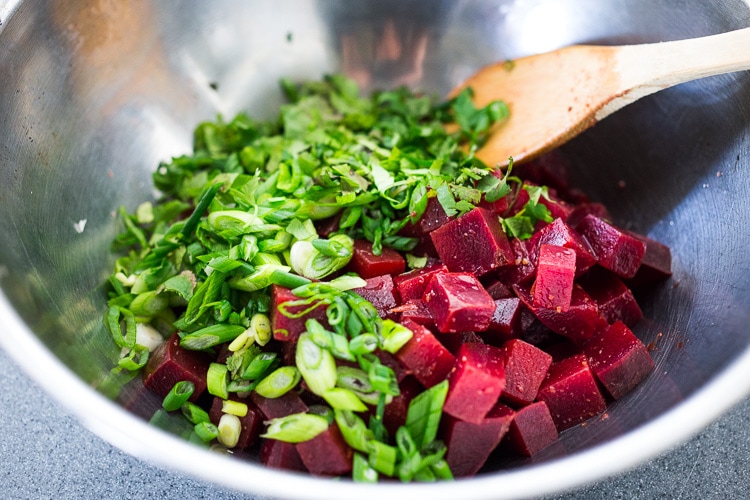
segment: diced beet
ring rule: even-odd
[[[242,417],[238,417],[241,424],[241,430],[238,442],[233,450],[243,451],[251,447],[258,441],[261,431],[263,418],[262,414],[252,401],[246,399],[242,400],[236,398],[235,400],[247,405],[248,409],[247,414]],[[209,412],[211,422],[218,425],[222,415],[223,398],[218,397],[214,397],[212,405]]]
[[[433,275],[438,272],[447,272],[448,270],[445,265],[438,263],[433,264],[398,275],[393,278],[393,282],[397,289],[401,302],[417,299],[421,300],[428,282]]]
[[[544,402],[540,401],[517,410],[504,441],[508,448],[518,454],[529,457],[534,455],[553,442],[558,438],[558,432],[553,421],[548,408]]]
[[[511,287],[505,283],[497,280],[490,280],[492,281],[484,286],[489,295],[495,300],[516,297]]]
[[[491,453],[495,449],[507,432],[514,417],[514,411],[505,405],[496,404],[479,423],[467,422],[447,415],[441,427],[441,434],[447,448],[445,459],[455,477],[466,477],[475,475],[482,467]]]
[[[565,221],[568,225],[568,226],[577,231],[578,224],[582,221],[585,216],[590,214],[596,216],[605,221],[611,221],[612,217],[606,207],[600,203],[592,202],[590,203],[582,203],[576,206],[571,213],[570,213]]]
[[[489,325],[487,329],[481,333],[481,337],[487,342],[493,345],[499,346],[506,341],[520,334],[521,332],[521,312],[523,309],[520,299],[516,297],[495,300],[495,310]]]
[[[499,267],[512,263],[515,259],[510,245],[497,216],[485,209],[477,207],[460,217],[447,223],[430,234],[438,254],[443,262],[450,271],[472,273],[479,277]]]
[[[439,332],[434,335],[454,356],[458,352],[462,345],[466,343],[484,343],[484,339],[474,332],[446,333],[441,333]]]
[[[537,399],[546,403],[557,428],[560,432],[603,412],[606,408],[606,403],[597,386],[596,381],[584,354],[577,354],[552,365],[537,395]]]
[[[424,303],[421,299],[415,300],[410,300],[403,304],[394,308],[394,312],[400,314],[400,322],[410,320],[422,325],[432,325],[434,322],[431,314]]]
[[[271,292],[272,301],[271,314],[271,325],[274,339],[280,341],[295,341],[302,333],[306,331],[305,322],[309,319],[316,319],[325,327],[329,327],[327,319],[326,310],[327,306],[321,305],[302,317],[294,318],[289,317],[279,312],[278,307],[282,303],[300,300],[300,298],[294,295],[291,290],[277,285],[272,285]],[[299,312],[310,306],[301,305],[289,308],[289,312],[294,313]]]
[[[590,244],[597,258],[597,262],[602,266],[625,278],[633,278],[640,266],[646,250],[646,244],[620,229],[595,216],[589,214],[584,217],[577,227],[578,231]]]
[[[395,357],[409,370],[419,382],[427,388],[432,387],[446,378],[453,367],[455,362],[455,358],[426,327],[410,321],[404,321],[403,324],[413,332],[413,336],[400,350],[395,353]]]
[[[485,209],[495,214],[503,215],[510,207],[511,196],[509,194],[494,201],[488,201],[483,197],[477,206]]]
[[[584,289],[596,303],[600,314],[609,324],[620,321],[631,327],[643,318],[643,314],[630,289],[614,274],[602,268],[598,267],[589,272],[580,282]]]
[[[451,219],[444,211],[436,196],[428,197],[427,205],[423,214],[416,224],[409,222],[406,225],[398,234],[411,237],[418,237],[426,235],[450,221]]]
[[[357,273],[361,277],[365,279],[381,276],[386,274],[395,275],[403,273],[406,266],[405,258],[397,251],[387,247],[383,247],[380,255],[374,255],[372,248],[372,243],[366,240],[355,240],[353,255],[347,269]]]
[[[307,470],[313,475],[329,477],[346,475],[351,472],[353,451],[345,441],[336,423],[332,423],[327,430],[310,440],[296,444],[296,447],[300,457]]]
[[[315,227],[318,233],[321,238],[328,238],[333,232],[338,231],[341,217],[341,211],[339,213],[331,217],[326,218],[315,222]]]
[[[641,265],[633,278],[629,281],[629,285],[633,287],[638,286],[638,287],[654,283],[665,279],[672,275],[671,264],[671,253],[669,247],[659,242],[645,236],[631,232],[626,233],[646,244],[646,250]]]
[[[504,266],[498,269],[497,276],[501,283],[511,286],[515,284],[522,283],[532,277],[536,270],[535,264],[531,259],[528,248],[525,241],[514,238],[510,241],[514,256],[514,260],[512,264]]]
[[[523,187],[528,186],[536,186],[536,184],[524,181],[521,186],[517,191],[516,196],[510,206],[507,212],[507,216],[512,216],[518,214],[525,206],[529,202],[530,198],[528,191]]]
[[[552,362],[552,356],[532,345],[519,339],[512,339],[504,344],[502,348],[505,358],[505,375],[506,381],[505,388],[501,396],[502,400],[514,406],[528,405],[534,400]]]
[[[533,263],[537,263],[540,246],[544,244],[554,245],[573,249],[576,254],[576,276],[580,276],[597,262],[595,254],[592,251],[589,243],[585,240],[565,223],[562,218],[557,218],[536,233],[526,242],[529,250],[529,256]]]
[[[540,308],[534,305],[532,297],[528,288],[521,285],[514,286],[517,295],[521,300],[544,325],[554,332],[577,341],[589,339],[604,320],[599,316],[597,305],[579,285],[575,284],[573,288],[570,307],[567,311],[559,311],[555,309]]]
[[[143,385],[163,399],[178,381],[189,381],[193,383],[195,388],[190,400],[195,401],[206,390],[206,380],[210,359],[205,352],[190,350],[180,347],[180,336],[175,332],[167,341],[162,343],[150,355],[147,363],[143,371]]]
[[[388,274],[380,276],[367,278],[365,286],[360,288],[353,289],[352,291],[358,294],[373,304],[377,310],[380,318],[392,317],[391,309],[397,306],[399,302],[395,292],[393,278]]]
[[[466,343],[461,346],[456,355],[456,362],[449,376],[449,387],[443,410],[454,417],[469,422],[479,424],[496,403],[505,386],[504,355],[501,349],[490,345],[474,343]]]
[[[261,463],[266,466],[272,468],[293,471],[306,472],[306,469],[300,457],[295,444],[273,439],[264,439],[260,448],[259,458]]]
[[[550,309],[557,309],[561,311],[567,311],[570,305],[576,268],[576,254],[573,249],[559,246],[550,245],[545,243],[540,245],[538,258],[536,279],[532,288],[532,295],[535,306]]]
[[[654,368],[654,363],[646,347],[623,322],[617,322],[601,330],[585,344],[584,351],[590,363],[591,368],[598,379],[614,399],[619,399],[627,394],[641,382]]]
[[[258,394],[257,392],[252,391],[249,397],[261,412],[266,420],[283,417],[292,414],[308,412],[308,407],[296,392],[290,391],[277,398],[267,398]]]
[[[495,303],[474,275],[467,273],[439,273],[432,276],[426,288],[423,300],[431,314],[439,331],[444,333],[470,331],[482,331],[488,327],[495,309]]]
[[[400,394],[394,397],[391,402],[385,406],[383,417],[383,423],[391,436],[395,436],[398,428],[405,423],[409,405],[412,399],[424,390],[416,378],[409,376],[402,380],[399,384]]]

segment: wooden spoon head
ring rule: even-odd
[[[619,77],[615,71],[617,47],[579,46],[566,47],[557,51],[494,64],[481,69],[452,91],[451,96],[468,86],[474,91],[475,106],[484,106],[494,100],[503,100],[509,105],[511,118],[495,127],[486,144],[478,151],[477,156],[490,165],[506,166],[511,155],[516,163],[525,161],[557,147],[593,125],[597,119],[597,111],[619,94]]]

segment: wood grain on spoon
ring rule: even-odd
[[[495,99],[504,100],[510,107],[511,117],[496,128],[477,156],[489,164],[507,165],[510,155],[517,162],[527,160],[561,145],[610,114],[642,97],[677,84],[713,75],[750,69],[750,28],[702,38],[660,43],[624,46],[600,46],[578,45],[547,53],[499,63],[483,68],[455,89],[452,94],[469,85],[474,90],[476,106],[483,106]]]

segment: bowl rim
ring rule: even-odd
[[[488,499],[525,498],[571,490],[625,471],[680,444],[718,418],[750,393],[750,348],[746,348],[735,360],[705,385],[666,412],[619,437],[574,454],[547,462],[450,482],[410,484],[393,483],[361,484],[345,481],[336,482],[336,488],[324,488],[332,481],[304,474],[286,472],[210,452],[150,425],[87,385],[65,365],[34,335],[12,306],[4,292],[0,291],[0,319],[5,331],[0,337],[0,347],[43,389],[86,428],[107,442],[135,457],[162,468],[184,473],[233,490],[282,498],[296,498],[328,500],[358,498],[362,500],[380,500],[383,495],[418,496],[434,500],[453,500],[457,498]]]

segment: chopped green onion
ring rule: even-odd
[[[266,345],[270,341],[272,334],[270,318],[266,314],[260,313],[256,313],[251,317],[250,328],[255,332],[255,339],[258,344],[262,346]]]
[[[390,367],[384,365],[378,362],[370,365],[368,373],[369,379],[373,389],[387,395],[398,396],[400,393],[397,380],[393,371]]]
[[[353,458],[353,463],[352,478],[354,482],[365,483],[378,483],[378,472],[370,466],[368,459],[359,453],[354,453]]]
[[[255,380],[261,377],[273,364],[277,358],[277,353],[273,352],[260,352],[250,363],[240,377],[244,380]]]
[[[382,338],[382,349],[391,353],[397,353],[413,336],[413,332],[406,327],[389,319],[385,319],[382,324],[382,328],[380,333]]]
[[[187,240],[193,233],[203,215],[211,203],[221,187],[221,184],[213,184],[202,195],[195,209],[188,219],[180,232],[180,234],[183,240]]]
[[[118,366],[129,371],[137,371],[147,364],[149,356],[149,350],[147,347],[136,344],[133,347],[125,357],[121,358],[118,362]]]
[[[269,420],[266,432],[260,436],[269,439],[274,439],[291,443],[297,443],[311,440],[323,432],[328,429],[329,423],[325,417],[318,415],[306,413],[299,413]]]
[[[271,283],[292,289],[311,283],[310,279],[291,273],[282,271],[277,269],[273,271],[270,277]]]
[[[394,447],[378,441],[373,440],[368,443],[369,447],[369,463],[375,470],[388,476],[393,476],[395,470],[398,453],[398,449]]]
[[[314,342],[309,333],[302,333],[298,339],[295,358],[296,364],[310,391],[317,395],[321,395],[331,388],[335,387],[336,381],[336,365],[334,357],[327,349],[323,349]]]
[[[194,350],[203,350],[233,340],[246,330],[242,325],[216,324],[201,329],[195,332],[185,335],[180,341],[180,346],[187,349]]]
[[[194,430],[196,434],[201,440],[205,442],[209,442],[219,437],[220,432],[216,425],[210,422],[200,422],[194,426]]]
[[[259,395],[268,398],[277,398],[282,396],[291,390],[299,383],[300,377],[300,373],[298,369],[293,366],[284,366],[277,369],[269,375],[264,378],[256,385],[255,390]]]
[[[334,412],[335,421],[344,439],[353,449],[369,453],[368,442],[373,439],[373,434],[367,427],[362,419],[350,410],[336,409]]]
[[[229,414],[223,414],[220,419],[218,426],[218,436],[217,438],[219,442],[228,448],[233,448],[237,445],[242,429],[241,421],[237,416]]]
[[[203,422],[211,422],[208,413],[199,406],[195,404],[188,401],[182,405],[181,410],[184,415],[191,423],[196,424]]]
[[[222,412],[240,417],[245,417],[248,412],[248,407],[246,403],[230,400],[223,400],[222,403]]]
[[[353,249],[338,241],[330,239],[331,240],[321,239],[316,239],[311,241],[312,246],[322,254],[327,257],[338,258],[344,258],[351,257]]]
[[[436,437],[442,412],[443,405],[448,392],[448,381],[445,380],[428,389],[415,397],[409,404],[405,426],[408,429],[418,448],[422,449],[431,443]]]
[[[342,268],[350,261],[353,251],[353,241],[348,235],[338,234],[330,237],[328,241],[338,249],[335,252],[331,251],[332,255],[326,255],[319,251],[310,241],[300,240],[294,243],[291,248],[290,255],[290,263],[294,271],[299,274],[310,279],[321,279]]]
[[[432,471],[436,478],[444,480],[450,480],[454,479],[453,474],[446,460],[444,459],[440,459],[430,466],[431,471]]]
[[[372,333],[364,333],[349,340],[349,349],[355,356],[373,352],[378,346],[378,337]]]
[[[348,410],[358,412],[363,412],[368,409],[365,405],[354,392],[348,389],[338,387],[334,387],[323,393],[322,396],[329,405],[335,410]]]
[[[239,277],[232,278],[229,282],[230,286],[237,289],[249,292],[263,289],[272,284],[271,277],[275,270],[279,270],[285,272],[289,271],[290,267],[279,264],[262,264],[257,266],[254,272],[248,275]]]
[[[148,291],[139,294],[134,298],[130,305],[129,309],[135,316],[150,317],[155,316],[167,308],[169,302],[168,299],[154,291]]]
[[[217,363],[210,363],[207,374],[207,388],[209,393],[220,398],[225,399],[229,397],[227,388],[228,384],[229,372],[227,367],[225,364]]]
[[[174,411],[179,410],[186,401],[194,394],[195,387],[192,381],[180,381],[176,383],[165,397],[162,404],[163,408],[167,411]]]

